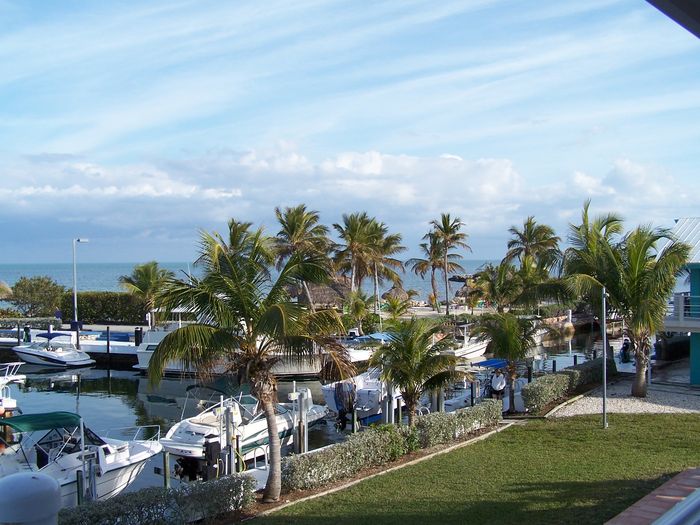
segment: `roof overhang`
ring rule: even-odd
[[[696,0],[646,0],[652,5],[662,12],[677,23],[692,33],[700,39],[700,3]]]

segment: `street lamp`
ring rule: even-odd
[[[608,428],[606,405],[607,397],[607,335],[606,322],[607,318],[606,297],[607,295],[605,286],[602,289],[602,325],[603,347],[603,375],[602,379],[603,387],[603,427],[604,429]]]
[[[74,325],[73,329],[76,331],[76,342],[77,348],[80,348],[79,341],[79,328],[78,319],[77,296],[77,277],[76,254],[76,247],[77,243],[89,243],[88,239],[82,238],[74,238],[72,246],[73,248],[73,291]]]

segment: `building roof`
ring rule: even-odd
[[[691,264],[700,264],[700,217],[690,217],[677,219],[672,231],[678,240],[687,244],[691,247],[688,263]]]
[[[700,38],[700,3],[696,0],[646,0],[652,5],[699,38]]]

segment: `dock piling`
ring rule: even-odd
[[[578,362],[578,357],[575,353],[573,356],[573,362],[574,366],[577,366]]]
[[[557,371],[557,363],[556,359],[553,359],[552,362],[552,373],[556,373]]]
[[[166,490],[170,488],[170,473],[169,464],[170,460],[168,451],[163,450],[162,454],[163,462],[164,487]]]

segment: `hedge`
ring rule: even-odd
[[[237,474],[206,482],[196,482],[182,485],[177,488],[168,490],[157,487],[146,488],[137,492],[121,494],[109,499],[95,502],[73,508],[60,510],[58,525],[142,525],[183,524],[201,520],[205,521],[220,515],[240,511],[254,502],[255,482],[253,478],[244,474]]]
[[[137,325],[144,324],[147,309],[143,299],[135,295],[123,292],[114,292],[90,291],[88,292],[79,292],[77,297],[79,317],[82,322],[87,323],[112,324],[128,324]],[[67,293],[62,296],[61,303],[61,308],[63,319],[69,320],[73,318],[73,298],[71,293]]]
[[[574,367],[570,367],[562,370],[561,374],[568,376],[569,380],[569,392],[574,392],[583,386],[596,383],[602,383],[602,357],[594,360],[584,362]],[[607,371],[608,375],[615,375],[617,372],[616,364],[613,358],[608,358],[607,363]]]
[[[7,317],[5,318],[0,318],[0,329],[8,329],[16,331],[18,323],[22,329],[26,326],[30,326],[31,328],[43,330],[48,330],[49,324],[55,329],[60,329],[61,323],[59,320],[53,317],[37,317],[33,318],[19,317]]]
[[[522,388],[522,395],[524,406],[528,412],[538,412],[548,404],[564,397],[569,390],[569,377],[561,373],[543,375]]]
[[[602,357],[582,363],[574,367],[567,368],[557,373],[541,376],[523,387],[522,392],[523,401],[527,412],[538,412],[547,405],[560,399],[571,393],[575,392],[583,386],[602,382]],[[617,371],[614,359],[608,358],[607,362],[608,376],[616,375]]]
[[[500,401],[486,400],[477,406],[461,409],[451,413],[434,413],[417,417],[413,428],[390,425],[375,427],[350,436],[345,442],[333,445],[306,454],[284,457],[282,463],[282,486],[284,490],[289,491],[317,488],[325,484],[353,476],[364,469],[383,465],[419,448],[427,448],[438,444],[451,443],[479,429],[496,425],[500,419],[502,406]]]

